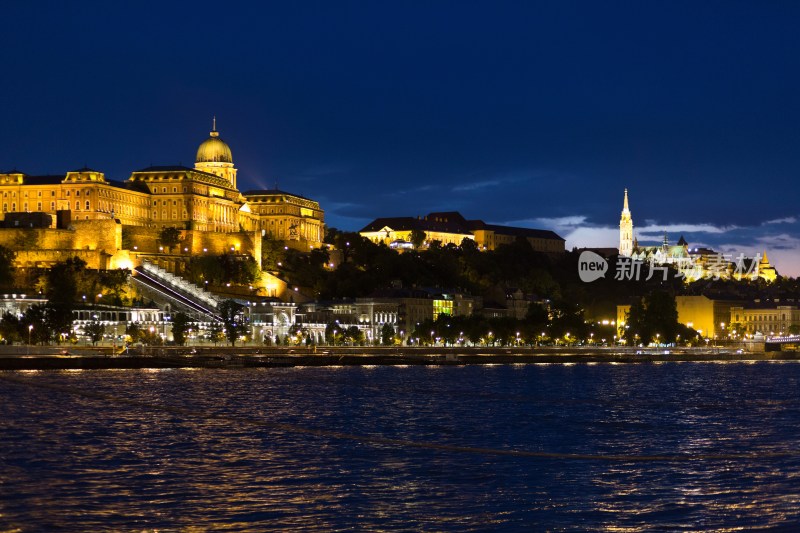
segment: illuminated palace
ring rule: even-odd
[[[436,240],[444,245],[451,244],[460,245],[465,238],[474,241],[480,250],[493,250],[504,244],[510,244],[521,238],[528,241],[535,251],[551,254],[562,254],[565,250],[565,240],[552,231],[487,224],[480,220],[466,220],[459,212],[435,212],[423,217],[408,217],[378,218],[359,231],[362,236],[376,243],[382,243],[399,250],[413,248],[412,235],[415,231],[424,236],[423,248]]]
[[[118,226],[132,228],[142,234],[146,229],[157,230],[167,227],[175,227],[193,234],[218,234],[247,233],[252,237],[258,235],[294,243],[299,248],[321,245],[324,233],[324,214],[318,202],[276,189],[239,191],[237,187],[237,170],[234,166],[231,148],[219,137],[215,120],[210,135],[198,148],[194,168],[179,166],[155,166],[136,171],[125,181],[110,180],[101,172],[87,168],[68,172],[64,175],[32,176],[15,171],[0,174],[0,189],[4,227],[35,227],[88,232],[92,225],[114,220]],[[61,243],[43,244],[45,248],[69,248],[62,237]],[[209,240],[220,243],[219,248],[229,244],[218,238]],[[210,238],[194,238],[199,243]],[[73,248],[84,249],[83,242]]]
[[[670,245],[665,232],[661,245],[651,246],[640,246],[634,234],[632,216],[629,207],[628,192],[625,188],[619,227],[620,231],[619,255],[643,262],[661,265],[670,265],[677,269],[686,282],[713,276],[725,279],[741,279],[749,275],[769,281],[774,281],[778,274],[765,253],[754,258],[744,258],[741,265],[732,264],[727,257],[708,248],[691,248],[682,235],[676,245]]]

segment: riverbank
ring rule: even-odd
[[[637,349],[585,347],[575,348],[544,347],[540,348],[384,347],[319,347],[315,349],[282,347],[261,347],[153,348],[138,352],[132,350],[125,354],[113,355],[110,348],[84,348],[67,354],[63,349],[33,347],[25,353],[20,353],[19,347],[1,347],[0,352],[0,370],[71,370],[165,368],[236,368],[259,367],[401,365],[456,365],[578,363],[627,363],[729,361],[800,361],[800,352],[743,352],[739,350],[709,349]]]

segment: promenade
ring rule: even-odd
[[[502,364],[625,363],[737,361],[800,361],[800,352],[750,352],[721,348],[632,348],[610,347],[357,347],[340,346],[294,347],[149,347],[114,355],[111,347],[86,347],[65,349],[57,347],[2,346],[0,350],[0,370],[60,370],[121,369],[150,368],[222,368],[379,365],[455,365]]]

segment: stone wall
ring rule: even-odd
[[[94,269],[106,269],[111,268],[112,256],[103,252],[96,250],[27,250],[23,251],[18,251],[16,257],[16,266],[20,268],[33,267],[48,268],[56,263],[65,261],[73,257],[77,257],[86,262],[87,268]]]
[[[243,232],[227,233],[192,230],[180,230],[181,243],[170,250],[160,249],[159,236],[161,229],[133,226],[125,226],[126,242],[132,249],[139,253],[155,254],[160,253],[170,253],[180,255],[220,254],[233,251],[252,255],[259,265],[261,260],[261,237],[260,232]]]
[[[78,257],[87,262],[88,268],[99,269],[113,268],[112,259],[121,247],[121,225],[111,218],[102,220],[74,221],[68,229],[42,228],[0,228],[0,244],[13,250],[17,253],[16,262],[18,267],[35,266],[45,267],[72,257]]]

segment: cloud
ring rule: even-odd
[[[525,171],[507,175],[503,175],[494,177],[487,177],[474,181],[460,184],[452,188],[452,192],[466,192],[477,191],[506,185],[516,183],[527,182],[536,178],[541,178],[549,174],[543,171]],[[467,181],[471,177],[462,177],[462,181]]]
[[[502,184],[504,182],[501,180],[496,179],[492,180],[488,180],[475,182],[454,187],[453,191],[463,192],[464,191],[470,191],[482,189],[490,187],[494,187]]]
[[[401,195],[414,194],[428,192],[436,190],[442,187],[438,185],[429,184],[418,187],[403,189],[391,190],[386,192],[381,195],[387,197],[395,197]]]
[[[579,248],[589,247],[598,248],[616,248],[619,244],[619,228],[597,227],[585,227],[575,229],[568,233],[560,235],[566,239],[566,249],[570,250],[576,247]]]
[[[529,219],[525,219],[497,222],[496,223],[500,225],[504,225],[538,229],[548,229],[559,233],[563,233],[588,226],[586,216],[578,215],[573,216],[557,217],[542,217]]]
[[[797,222],[797,218],[793,216],[781,218],[766,221],[762,223],[762,227],[763,225],[786,224],[793,224]]]
[[[788,250],[795,250],[800,249],[800,238],[784,233],[780,234],[774,235],[765,235],[758,240],[759,244],[763,247],[771,249]]]
[[[739,228],[739,226],[732,225],[724,226],[717,226],[710,224],[664,224],[660,225],[652,221],[647,221],[648,225],[640,227],[634,226],[634,233],[650,233],[654,232],[662,234],[665,231],[669,233],[702,233],[721,234],[730,232]]]

